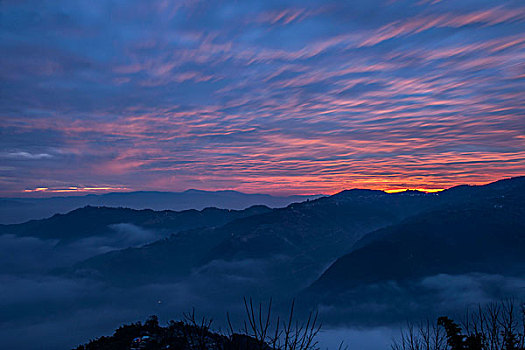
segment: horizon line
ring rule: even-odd
[[[61,197],[77,197],[88,195],[103,195],[117,193],[126,193],[149,192],[180,194],[191,191],[197,191],[214,193],[221,192],[233,192],[250,195],[267,195],[277,197],[310,196],[329,196],[344,191],[345,189],[336,191],[332,193],[324,193],[298,194],[294,193],[290,194],[276,194],[261,192],[246,192],[233,189],[219,189],[213,190],[189,188],[185,190],[178,191],[160,190],[136,190],[126,187],[96,186],[79,186],[59,187],[55,188],[43,186],[12,193],[21,195],[26,194],[40,194],[45,195],[36,197],[30,196],[17,197],[13,196],[1,197],[7,199],[11,198],[13,199],[17,198],[30,199]],[[504,177],[497,180],[486,182],[479,184],[458,184],[449,186],[431,187],[422,187],[387,186],[381,189],[377,189],[362,187],[353,187],[348,190],[356,189],[375,190],[387,193],[398,193],[408,191],[416,191],[428,193],[437,193],[455,187],[464,185],[471,186],[481,186],[500,181],[522,177],[521,175],[512,177]]]

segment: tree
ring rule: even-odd
[[[409,323],[406,328],[402,331],[399,339],[394,340],[392,350],[525,350],[525,304],[519,304],[513,300],[509,299],[496,303],[490,303],[483,306],[479,305],[472,310],[467,310],[463,321],[460,325],[448,317],[440,317],[435,324],[428,322],[415,326]]]

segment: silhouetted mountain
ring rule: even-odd
[[[523,177],[510,180],[499,181],[485,186],[461,186],[439,193],[440,200],[444,200],[444,206],[409,218],[400,223],[370,233],[356,244],[351,252],[336,260],[309,289],[310,293],[315,294],[322,300],[334,300],[336,295],[360,286],[389,281],[403,281],[420,279],[426,276],[441,274],[456,275],[470,273],[500,274],[508,276],[525,274],[525,193],[525,181]]]
[[[158,238],[181,231],[195,228],[219,226],[236,219],[270,211],[271,209],[265,206],[255,206],[242,210],[232,210],[212,208],[207,208],[200,211],[196,210],[174,211],[169,210],[161,211],[154,211],[149,209],[139,210],[124,208],[115,208],[86,206],[86,207],[74,210],[66,214],[56,214],[48,219],[32,220],[22,224],[0,225],[0,234],[11,234],[19,236],[31,236],[43,239],[57,239],[63,241],[69,241],[94,236],[102,236],[114,230],[114,225],[123,224],[132,225],[155,232]]]
[[[266,260],[268,270],[266,274],[272,281],[272,288],[279,289],[296,288],[305,286],[315,279],[320,272],[336,258],[350,249],[355,242],[368,232],[396,223],[409,216],[422,211],[435,204],[432,199],[436,195],[423,193],[406,195],[402,194],[391,195],[381,191],[349,190],[333,196],[305,202],[292,204],[287,207],[235,220],[221,227],[201,229],[181,232],[166,239],[142,247],[116,251],[94,257],[77,265],[75,269],[84,273],[89,272],[104,279],[119,283],[148,283],[153,281],[179,280],[196,268],[203,267],[215,261],[241,261]],[[282,269],[284,261],[287,269]]]
[[[135,209],[174,210],[178,211],[192,209],[200,210],[209,207],[240,210],[256,205],[265,205],[273,208],[284,207],[291,203],[320,197],[319,195],[305,196],[298,195],[281,197],[264,194],[248,194],[235,191],[204,191],[191,189],[183,192],[160,192],[150,191],[128,192],[118,192],[99,195],[94,195],[42,198],[0,198],[0,222],[5,224],[20,223],[33,219],[42,219],[57,213],[66,213],[72,210],[86,206],[96,206],[123,207]]]
[[[511,239],[520,233],[523,226],[523,215],[520,204],[525,178],[516,178],[487,185],[455,188],[436,194],[428,194],[415,191],[387,194],[381,191],[351,190],[316,200],[292,204],[287,207],[231,221],[223,226],[186,231],[143,247],[116,251],[94,257],[77,265],[75,270],[118,283],[148,283],[154,281],[179,280],[195,269],[201,269],[217,261],[234,262],[262,260],[267,264],[265,274],[268,278],[268,292],[296,290],[314,281],[321,272],[337,258],[351,251],[350,257],[342,258],[324,274],[319,283],[334,281],[329,288],[348,283],[363,283],[390,278],[422,276],[427,273],[477,271],[475,266],[484,266],[485,271],[498,271],[512,263],[504,258],[499,266],[494,260],[506,251],[510,242],[516,247],[521,247],[519,242]],[[473,260],[473,255],[488,256],[484,249],[490,249],[492,258]],[[473,253],[459,254],[471,240]],[[494,236],[495,230],[503,230],[510,235],[508,243],[504,235]],[[352,251],[370,241],[375,242],[373,246]],[[444,262],[439,261],[449,254],[451,258]],[[353,265],[353,270],[348,267],[347,258]],[[388,236],[392,242],[381,239]]]
[[[238,316],[240,311],[234,307],[242,296],[251,296],[258,300],[275,297],[275,310],[281,313],[290,297],[297,297],[297,309],[300,314],[317,303],[324,324],[383,325],[437,312],[451,315],[468,304],[512,296],[525,298],[525,263],[523,259],[525,227],[525,178],[521,177],[482,186],[461,186],[433,194],[410,191],[392,194],[367,190],[348,190],[335,195],[275,209],[256,207],[239,212],[216,209],[179,212],[88,207],[44,220],[0,227],[1,238],[0,270],[1,284],[9,288],[4,297],[7,301],[2,313],[16,322],[38,319],[47,321],[48,314],[60,313],[64,322],[78,322],[77,330],[96,319],[110,328],[126,319],[144,316],[151,308],[165,319],[193,305],[216,319],[227,309]],[[84,334],[100,334],[102,328],[92,332],[86,329]]]

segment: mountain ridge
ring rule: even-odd
[[[102,194],[90,194],[78,196],[60,196],[44,198],[0,198],[0,223],[7,224],[21,223],[34,219],[41,219],[49,217],[57,213],[63,214],[75,209],[89,205],[94,206],[122,207],[134,209],[170,210],[178,211],[193,209],[199,210],[209,207],[216,207],[222,209],[229,209],[242,210],[254,205],[265,205],[269,207],[284,207],[291,203],[308,199],[318,198],[323,195],[311,195],[274,196],[267,194],[249,194],[232,190],[222,191],[189,190],[182,192],[141,191],[125,192],[113,192]]]
[[[303,294],[323,302],[340,299],[340,296],[354,289],[373,284],[410,281],[415,282],[424,277],[441,274],[458,275],[469,273],[502,274],[500,275],[525,277],[525,259],[522,255],[525,248],[525,182],[523,178],[516,181],[495,183],[481,189],[482,193],[469,193],[469,202],[457,201],[455,206],[449,204],[408,218],[396,224],[371,232],[356,243],[350,252],[336,259],[311,286],[306,289]],[[467,187],[460,191],[471,191]],[[478,200],[484,195],[484,200]]]
[[[65,214],[56,214],[48,218],[31,220],[20,224],[0,224],[0,234],[11,234],[23,237],[30,236],[42,239],[56,239],[68,241],[93,236],[102,235],[110,230],[110,225],[121,224],[131,224],[139,226],[144,229],[156,229],[166,233],[171,234],[184,230],[212,226],[222,225],[234,219],[268,211],[272,209],[262,205],[257,205],[241,210],[222,209],[211,207],[200,210],[192,209],[180,211],[165,210],[161,211],[155,211],[151,209],[134,209],[118,207],[88,206],[75,209]]]

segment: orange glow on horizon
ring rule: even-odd
[[[396,177],[388,179],[384,178],[373,178],[357,177],[353,179],[343,180],[335,176],[318,176],[287,177],[278,176],[266,177],[253,177],[251,182],[243,182],[241,177],[231,179],[236,184],[223,186],[211,186],[214,184],[207,177],[203,177],[199,186],[181,186],[168,178],[138,187],[121,185],[100,185],[80,186],[48,187],[42,186],[23,190],[17,193],[45,195],[60,194],[72,195],[77,194],[146,191],[173,192],[183,192],[189,189],[196,189],[204,191],[224,191],[229,190],[249,194],[267,194],[275,196],[306,195],[320,195],[329,196],[345,190],[358,189],[365,189],[381,191],[388,193],[397,193],[409,190],[430,193],[437,193],[459,185],[479,186],[488,184],[496,181],[511,178],[509,177],[502,177],[474,179],[468,177],[455,179],[446,179],[441,182],[439,178],[425,179],[416,179]]]
[[[66,188],[59,188],[39,187],[32,189],[25,189],[23,193],[79,193],[100,192],[98,191],[106,192],[125,191],[123,192],[134,191],[140,191],[145,189],[135,189],[124,187],[84,187],[70,186]],[[387,193],[398,193],[410,190],[431,193],[436,193],[444,190],[447,188],[426,188],[422,187],[398,188],[372,188],[369,186],[355,186],[354,188],[365,188],[383,191]],[[315,195],[319,194],[324,195],[328,195],[337,193],[340,191],[313,191],[310,193],[300,193],[303,195]],[[244,191],[241,189],[233,189],[229,188],[227,189],[247,193],[265,193],[265,191]],[[214,191],[219,191],[222,189],[203,189],[201,190]],[[292,193],[287,194],[273,194],[276,195],[291,195]],[[162,189],[153,189],[158,190],[162,191]],[[171,190],[163,190],[168,192]]]
[[[40,187],[33,189],[27,189],[22,192],[27,193],[44,192],[51,193],[69,193],[80,192],[103,191],[124,191],[129,190],[129,188],[123,187],[81,187],[71,186],[66,188],[56,188],[54,189],[46,187]]]
[[[435,189],[421,188],[403,188],[399,189],[387,189],[383,190],[384,192],[389,193],[398,193],[406,191],[417,191],[429,193],[436,193],[445,190],[444,188]]]
[[[28,193],[33,192],[46,192],[50,189],[46,187],[37,187],[39,188],[31,189],[33,190],[29,189],[24,190],[24,192]]]

